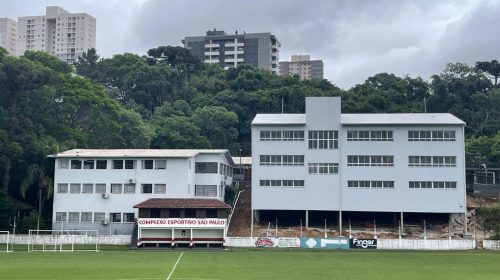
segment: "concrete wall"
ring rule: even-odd
[[[484,249],[495,250],[500,250],[500,240],[483,240],[483,247]]]
[[[101,245],[130,245],[131,241],[131,235],[101,235],[97,237],[93,236],[77,235],[65,235],[61,237],[67,242],[73,241],[77,244],[94,244],[97,242]],[[18,234],[14,236],[10,235],[10,242],[16,244],[27,245],[30,241],[29,235],[25,234]],[[32,238],[40,243],[54,243],[55,237],[49,235],[45,236],[41,235]],[[6,236],[0,234],[0,243],[6,243]]]
[[[397,239],[379,239],[377,245],[377,249],[400,250],[398,249],[405,250],[470,250],[475,249],[476,245],[476,240],[419,240]]]

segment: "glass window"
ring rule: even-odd
[[[166,194],[166,184],[155,184],[154,187],[154,193],[157,194]]]
[[[111,222],[120,223],[121,223],[121,213],[110,213]]]
[[[95,193],[97,194],[101,194],[106,193],[106,184],[95,184]]]
[[[96,169],[107,169],[107,160],[96,160]]]
[[[165,160],[155,160],[155,169],[166,169],[167,161]]]
[[[125,160],[125,169],[135,169],[135,160]]]
[[[218,166],[217,162],[198,162],[196,163],[195,164],[195,172],[198,173],[212,173],[217,174],[218,172]]]
[[[112,168],[115,169],[123,169],[123,160],[113,160],[112,163]]]
[[[71,160],[71,169],[80,169],[82,168],[82,164],[81,160]]]
[[[142,169],[153,169],[153,165],[154,161],[152,160],[142,160]]]
[[[135,192],[135,184],[124,184],[124,193],[127,194],[134,194]]]
[[[122,192],[122,184],[111,184],[111,193],[114,194],[121,194]]]
[[[60,193],[68,193],[68,184],[66,183],[58,183],[57,186],[57,192]]]
[[[69,160],[67,159],[58,159],[58,168],[61,169],[68,169],[69,164]]]
[[[95,212],[94,215],[94,222],[101,222],[105,220],[105,213],[103,212]]]
[[[206,209],[206,218],[217,218],[217,209]]]
[[[92,222],[92,212],[82,212],[81,215],[81,221],[84,222]]]
[[[217,195],[217,185],[195,185],[195,196],[210,197],[216,197]]]
[[[81,193],[81,184],[73,183],[71,184],[70,185],[70,193]]]
[[[152,186],[154,185],[150,184],[142,184],[142,193],[145,194],[151,194],[153,191]]]
[[[93,192],[93,184],[83,184],[82,193],[92,194]]]
[[[56,222],[66,222],[67,218],[67,213],[65,212],[56,212]]]
[[[84,160],[83,167],[83,169],[94,169],[94,160]]]
[[[80,213],[78,212],[69,212],[68,218],[68,222],[79,222],[80,220]]]
[[[133,223],[135,220],[135,213],[123,213],[123,221],[127,223]]]

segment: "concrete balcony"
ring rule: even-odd
[[[211,51],[203,53],[206,55],[204,56],[217,56],[221,53],[218,51]]]
[[[236,42],[238,43],[232,42],[227,42],[226,44],[225,42],[225,47],[243,47],[244,45],[244,43],[242,42]]]
[[[205,48],[216,48],[220,46],[219,44],[205,44]]]
[[[225,51],[225,53],[223,54],[228,55],[240,55],[244,54],[244,51],[243,50],[239,50],[235,51],[233,50],[231,51]]]
[[[219,63],[219,59],[205,59],[204,62],[207,63]]]

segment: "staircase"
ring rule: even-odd
[[[234,211],[230,223],[228,231],[227,236],[231,237],[242,236],[250,236],[251,218],[251,187],[247,186],[248,187],[241,187],[240,190],[242,191],[236,205],[234,207]]]
[[[137,219],[134,224],[132,232],[131,239],[130,249],[137,249],[138,230],[138,228]]]

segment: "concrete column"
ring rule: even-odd
[[[309,229],[309,219],[308,210],[305,210],[305,225],[306,229]]]
[[[401,230],[401,234],[404,235],[404,217],[403,212],[402,210],[400,216]]]
[[[339,210],[339,236],[342,236],[342,212],[343,211]]]

